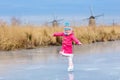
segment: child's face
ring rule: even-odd
[[[72,33],[72,30],[65,30],[65,33],[68,35]]]

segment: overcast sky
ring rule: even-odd
[[[81,19],[89,17],[91,15],[90,12],[90,7],[91,5],[94,15],[98,15],[104,13],[104,20],[110,20],[106,22],[108,23],[111,22],[113,19],[117,21],[115,22],[120,22],[120,0],[0,0],[0,17],[6,19],[9,17],[15,16],[20,18],[23,19],[23,18],[27,20],[33,22],[35,22],[40,23],[38,22],[47,20],[49,21],[54,18],[53,17],[53,16],[57,16],[59,18],[57,19],[62,18],[70,20],[70,19],[77,20],[81,20]],[[103,17],[99,19],[97,20],[103,19]]]

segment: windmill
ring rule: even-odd
[[[93,11],[91,7],[90,6],[90,10],[91,16],[88,18],[82,20],[89,20],[89,26],[96,26],[96,20],[95,19],[99,17],[104,16],[104,14],[97,15],[95,16],[93,15]]]
[[[50,22],[47,23],[52,23],[53,28],[54,27],[58,27],[59,26],[59,22],[64,20],[62,19],[57,19],[56,15],[55,17],[54,15],[54,19]]]
[[[113,18],[112,26],[116,26],[117,24]]]

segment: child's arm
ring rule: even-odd
[[[76,44],[81,45],[82,43],[76,38],[74,37],[76,36],[72,36],[72,39]]]
[[[54,33],[53,36],[63,36],[65,34],[62,32],[57,32],[59,33]]]

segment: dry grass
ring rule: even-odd
[[[4,25],[6,26],[1,26],[0,29],[0,50],[11,50],[23,48],[33,48],[42,46],[55,45],[60,45],[61,43],[61,38],[57,38],[52,36],[53,33],[55,32],[59,32],[63,31],[63,28],[61,27],[43,27],[37,26],[37,27],[33,25],[17,26],[12,26]],[[81,42],[85,44],[97,42],[103,41],[107,41],[120,40],[120,26],[100,26],[98,27],[74,27],[74,31],[75,35]]]

